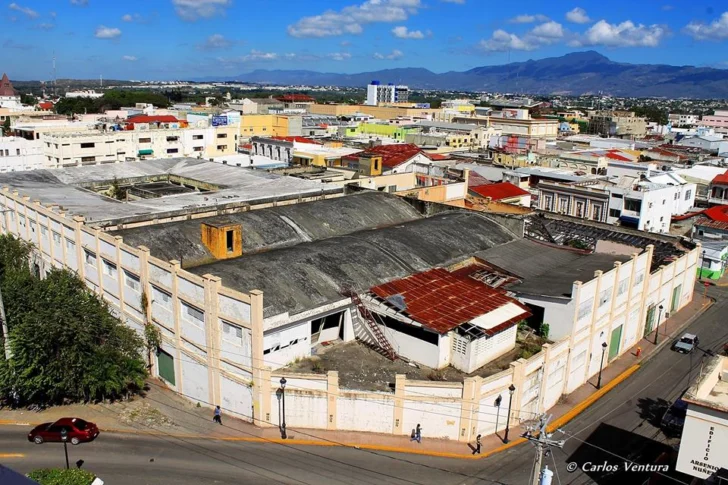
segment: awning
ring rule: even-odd
[[[619,219],[620,221],[629,223],[634,224],[639,224],[639,218],[637,217],[630,216],[624,215],[620,215]]]
[[[153,150],[151,149],[144,149],[138,151],[138,155],[153,155]]]

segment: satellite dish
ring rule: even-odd
[[[406,310],[407,306],[403,296],[400,294],[396,294],[386,298],[386,302],[387,301],[399,311],[403,311]]]

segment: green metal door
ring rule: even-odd
[[[158,368],[159,376],[166,381],[173,385],[176,385],[175,379],[174,362],[173,357],[169,354],[160,349],[159,349],[157,353],[158,359]]]
[[[681,292],[681,285],[678,285],[678,286],[674,288],[672,297],[670,313],[676,312],[679,307]]]
[[[608,361],[611,361],[618,356],[621,344],[622,330],[622,325],[614,329],[611,334],[608,357]]]
[[[653,329],[655,321],[655,312],[656,308],[654,304],[648,307],[645,328],[643,336],[646,337]]]

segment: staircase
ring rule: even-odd
[[[393,361],[398,358],[394,349],[383,333],[370,311],[363,303],[357,293],[351,290],[346,290],[342,292],[345,296],[349,296],[354,304],[357,308],[361,316],[368,326],[378,345],[383,350],[384,356]]]

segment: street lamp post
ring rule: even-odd
[[[513,395],[516,389],[512,383],[508,388],[509,394],[509,405],[507,417],[507,421],[504,439],[503,442],[508,444],[509,440],[508,436],[509,434],[509,427],[511,419],[511,415],[512,403]]]
[[[282,399],[282,416],[281,433],[282,439],[287,439],[286,426],[285,398],[285,392],[286,380],[284,376],[280,380]]]
[[[502,400],[502,395],[498,395],[498,396],[495,400],[495,405],[497,408],[496,421],[495,426],[495,430],[496,436],[498,432],[499,414],[500,409]]]
[[[63,443],[66,463],[66,469],[70,469],[67,447],[68,433],[66,428],[62,428],[61,433],[61,439]]]
[[[661,318],[662,313],[665,307],[661,304],[658,308],[659,312],[658,313],[657,326],[656,324],[654,343],[656,346],[658,343],[658,339],[659,329]]]
[[[607,348],[607,343],[603,342],[601,346],[602,348],[602,352],[601,356],[600,367],[597,385],[597,389],[601,389],[601,384],[603,365],[604,360],[605,352]]]
[[[703,250],[702,252],[701,265],[699,271],[700,271],[699,276],[699,281],[702,281],[703,277],[703,271],[705,260],[706,250]]]

